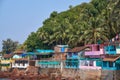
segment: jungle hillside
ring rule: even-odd
[[[36,49],[51,49],[56,45],[69,45],[70,47],[81,46],[85,45],[86,44],[91,44],[102,43],[106,41],[108,41],[112,38],[117,34],[120,33],[120,0],[92,0],[88,3],[83,3],[79,5],[73,7],[72,5],[68,6],[69,8],[68,10],[58,13],[57,11],[53,11],[47,19],[43,21],[43,26],[39,26],[41,27],[35,32],[31,32],[31,33],[26,40],[22,46],[22,48],[24,48],[28,51],[33,51]]]

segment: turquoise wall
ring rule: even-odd
[[[65,68],[71,68],[75,69],[79,68],[79,60],[77,59],[67,59],[65,62],[66,66],[65,64]]]
[[[104,47],[105,53],[106,54],[116,54],[116,47],[112,45],[108,45],[110,46],[106,46]]]
[[[100,66],[101,68],[102,64],[102,61],[96,61],[96,66]]]
[[[102,64],[102,69],[105,70],[117,70],[117,67],[114,65],[117,63],[114,62],[113,61],[111,67],[109,61],[103,61]]]

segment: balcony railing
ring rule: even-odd
[[[116,51],[105,51],[105,54],[116,54]]]
[[[65,66],[63,67],[67,68],[71,68],[75,69],[79,68],[79,61],[65,61]]]
[[[61,62],[60,61],[48,60],[41,60],[37,62],[37,65],[41,67],[42,68],[60,68],[61,64]]]
[[[14,63],[12,63],[12,68],[26,68],[30,65],[28,63],[24,64]]]
[[[85,55],[97,55],[104,54],[100,51],[89,51],[85,52]]]

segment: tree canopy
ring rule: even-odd
[[[16,49],[18,45],[18,41],[14,41],[9,38],[7,39],[2,41],[2,46],[3,44],[2,51],[3,53],[7,53],[8,54],[16,50]]]
[[[86,44],[92,44],[92,43],[96,44],[98,40],[99,41],[104,42],[109,40],[117,34],[120,33],[120,4],[119,6],[120,2],[119,0],[92,0],[91,2],[87,3],[83,3],[74,7],[70,5],[70,9],[66,11],[58,13],[57,11],[53,11],[50,15],[50,17],[43,22],[43,26],[40,27],[36,32],[32,32],[28,37],[24,44],[25,45],[26,45],[28,51],[32,51],[37,48],[43,49],[47,49],[52,48],[57,44],[67,44],[72,47],[76,46],[80,46]]]

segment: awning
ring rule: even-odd
[[[13,58],[16,59],[22,58],[22,57],[18,55],[14,55]]]
[[[108,61],[113,62],[120,58],[120,55],[109,55],[102,60],[104,61]]]

